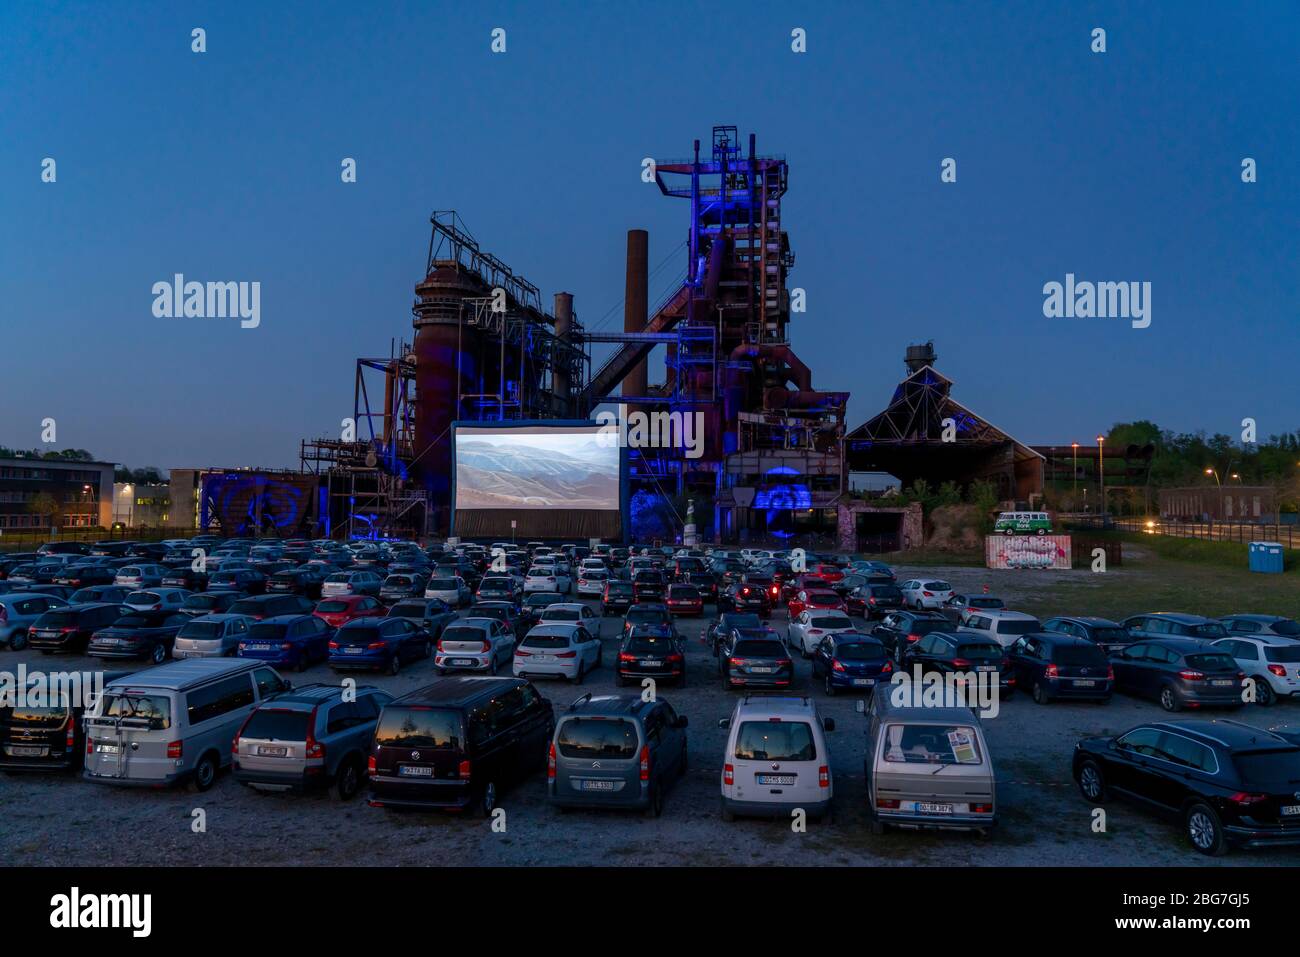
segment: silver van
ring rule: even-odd
[[[889,825],[913,829],[974,830],[984,834],[996,820],[995,777],[991,756],[978,718],[971,708],[896,706],[888,693],[877,693],[867,702],[859,701],[856,709],[867,717],[864,769],[872,834],[882,834]]]
[[[814,701],[806,696],[748,694],[738,702],[730,718],[719,720],[719,726],[729,731],[721,776],[722,819],[729,822],[738,816],[788,817],[795,809],[803,809],[810,818],[833,821],[833,782],[825,733],[835,730],[834,719],[822,717]]]
[[[247,659],[197,658],[169,663],[108,684],[85,719],[87,739],[84,776],[98,783],[163,787],[191,778],[198,790],[205,791],[214,783],[218,770],[230,763],[232,743],[244,721],[259,704],[292,687],[269,665]]]

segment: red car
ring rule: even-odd
[[[355,619],[369,617],[382,617],[386,615],[386,610],[379,600],[371,596],[349,595],[322,599],[316,606],[313,614],[335,629]]]
[[[836,610],[847,613],[843,599],[836,593],[828,589],[819,589],[807,588],[800,591],[788,604],[788,612],[791,620],[807,609],[828,610]]]
[[[788,580],[782,583],[782,597],[788,602],[796,597],[800,591],[808,589],[822,589],[826,584],[824,580],[818,576],[810,573],[803,573],[792,577]]]
[[[699,616],[703,614],[704,601],[699,589],[692,585],[682,584],[673,584],[668,587],[666,602],[670,614]]]
[[[827,584],[832,584],[840,580],[844,577],[844,573],[843,569],[836,565],[831,563],[818,563],[813,570],[813,575],[819,578]]]

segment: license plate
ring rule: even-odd
[[[24,746],[13,746],[6,749],[11,756],[18,757],[45,757],[48,753],[48,747]]]
[[[359,654],[363,653],[364,649],[360,647],[346,647],[343,651],[347,654]]]
[[[857,678],[853,679],[853,686],[874,686],[875,682],[875,679],[869,678]]]
[[[288,753],[287,747],[258,746],[256,752],[259,756],[280,757],[285,757]]]
[[[582,781],[581,789],[585,791],[611,791],[615,790],[616,782],[609,780],[592,780],[588,779]]]
[[[399,776],[424,777],[432,777],[433,773],[433,768],[429,766],[398,766]]]
[[[950,804],[939,804],[935,803],[915,802],[915,812],[925,814],[952,814],[954,811],[954,805]]]
[[[771,673],[775,670],[770,667],[751,667],[749,672],[756,674],[767,674]]]
[[[118,638],[100,638],[97,643],[103,645],[120,645],[123,641]]]
[[[758,785],[789,786],[793,786],[796,782],[796,775],[774,774],[758,774],[756,778]]]
[[[977,666],[976,671],[981,672],[992,672],[998,670],[998,666],[989,665],[987,666]]]
[[[1300,815],[1300,805],[1292,805],[1288,806],[1282,806],[1280,809],[1280,813],[1284,816],[1291,816]]]
[[[119,754],[121,749],[118,745],[101,743],[96,745],[96,750],[98,753],[111,754]]]
[[[473,666],[477,663],[472,659],[458,658],[460,659],[453,659],[450,663],[454,666],[459,666],[466,667]]]
[[[660,660],[656,659],[646,659],[641,661],[641,665],[645,667],[659,667],[664,663]]]
[[[1093,687],[1096,685],[1096,681],[1091,679],[1077,679],[1073,681],[1074,687]]]
[[[550,662],[554,660],[552,656],[548,655],[533,655],[535,661],[539,663],[546,663]]]
[[[1231,679],[1217,679],[1212,682],[1215,686],[1231,686],[1236,683]]]
[[[247,650],[260,651],[267,651],[271,650],[271,645],[264,643],[253,643],[246,646]]]

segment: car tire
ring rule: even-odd
[[[1221,820],[1213,808],[1203,802],[1195,802],[1187,808],[1184,818],[1184,826],[1187,837],[1195,850],[1208,856],[1221,856],[1227,847]]]
[[[167,649],[161,642],[154,646],[150,655],[150,660],[155,664],[161,664],[166,660],[167,654]]]
[[[886,830],[886,826],[884,822],[873,816],[870,822],[870,831],[872,835],[877,836],[885,835]]]
[[[485,819],[490,818],[496,807],[497,789],[494,781],[489,781],[484,787],[478,798],[476,809],[480,817]]]
[[[1086,800],[1095,804],[1104,804],[1109,796],[1104,774],[1099,764],[1091,759],[1085,759],[1080,766],[1077,779],[1077,783],[1081,793]]]
[[[27,646],[28,640],[26,630],[19,630],[12,633],[9,640],[9,646],[11,650],[16,651],[24,650]]]
[[[401,663],[400,654],[394,653],[390,661],[388,668],[388,675],[395,676],[401,671]]]
[[[362,772],[359,759],[349,757],[340,768],[335,787],[338,798],[342,801],[350,801],[360,791],[362,782]]]
[[[306,650],[300,651],[300,653],[294,669],[300,673],[304,672],[308,669],[310,662]]]
[[[1039,681],[1035,681],[1032,687],[1031,694],[1033,700],[1036,704],[1045,705],[1049,703],[1051,699]]]
[[[1268,681],[1261,677],[1255,677],[1256,703],[1262,707],[1269,707],[1276,703],[1277,697]]]
[[[834,697],[836,694],[836,688],[834,687],[830,673],[828,672],[824,680],[825,693],[829,697]]]
[[[441,677],[446,675],[447,671],[445,668],[435,668],[435,673],[436,671],[437,676]]]
[[[1159,696],[1159,703],[1164,710],[1171,713],[1181,711],[1183,706],[1180,698],[1173,686],[1167,684],[1161,690]]]
[[[496,655],[494,653],[490,661],[488,672],[491,676],[496,676],[498,672],[498,663]]]
[[[210,752],[201,756],[194,768],[192,778],[195,789],[200,792],[207,792],[215,782],[219,763],[218,759],[214,753]]]
[[[577,672],[575,676],[572,680],[574,684],[580,685],[584,683],[585,675],[585,663],[579,661]]]
[[[661,816],[663,811],[664,799],[662,784],[656,781],[652,783],[649,798],[649,802],[646,808],[646,816],[653,818],[657,818]]]
[[[430,639],[425,641],[422,651],[422,659],[427,660],[432,656],[434,647],[432,639]]]

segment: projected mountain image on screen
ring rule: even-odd
[[[617,443],[600,440],[595,427],[586,430],[548,429],[525,427],[518,429],[478,429],[459,427],[455,440],[456,484],[455,506],[458,510],[479,509],[549,509],[618,510],[620,506],[620,461]]]

